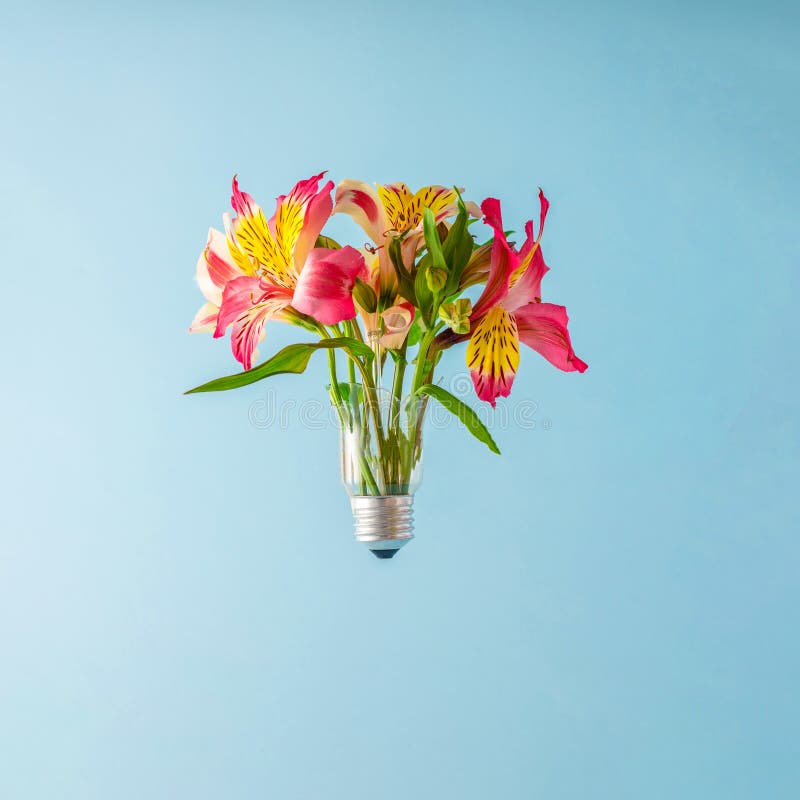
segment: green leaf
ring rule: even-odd
[[[454,223],[451,227],[443,244],[443,253],[445,260],[448,264],[452,264],[454,254],[456,250],[456,246],[459,240],[463,235],[467,228],[468,214],[465,206],[459,196],[459,212]]]
[[[386,351],[396,364],[407,364],[407,359],[403,352],[400,350],[389,348],[387,348]]]
[[[361,307],[369,313],[373,313],[377,310],[378,300],[372,287],[356,276],[353,292],[354,299],[358,302]]]
[[[243,372],[219,378],[185,392],[185,394],[204,392],[223,391],[248,385],[273,375],[289,373],[299,374],[305,371],[311,357],[315,351],[320,349],[347,348],[354,354],[371,358],[373,354],[368,345],[355,339],[342,337],[340,338],[324,339],[317,342],[292,344],[282,349],[267,361]]]
[[[349,401],[350,389],[350,382],[341,382],[341,381],[337,383],[339,394],[342,398],[345,404]],[[332,388],[332,384],[331,386],[328,388]]]
[[[447,270],[447,263],[443,254],[442,245],[433,212],[429,208],[425,208],[423,216],[423,228],[424,236],[427,248],[431,256],[433,266],[438,269]]]
[[[443,253],[450,270],[450,278],[446,290],[447,294],[451,294],[457,290],[460,278],[470,259],[474,246],[474,240],[468,229],[469,216],[465,205],[459,194],[459,212],[443,244]]]
[[[401,241],[401,237],[394,237],[389,244],[389,255],[396,272],[399,286],[399,293],[407,300],[416,306],[417,302],[414,290],[414,281],[411,275],[406,268],[402,258]]]
[[[345,405],[356,406],[363,402],[363,393],[362,386],[357,383],[352,383],[345,381],[341,381],[337,383],[339,393]]]
[[[419,317],[415,316],[414,320],[408,333],[407,340],[408,346],[412,347],[419,343],[422,337],[422,332]]]
[[[418,307],[424,320],[428,325],[432,325],[432,312],[434,301],[434,295],[430,288],[427,276],[430,264],[426,254],[419,262],[414,283],[414,292],[416,299],[415,305]]]
[[[426,384],[417,389],[417,394],[423,394],[434,398],[446,409],[456,416],[476,438],[485,444],[493,452],[499,455],[500,451],[488,430],[473,409],[441,387],[431,384]]]
[[[325,235],[320,234],[317,238],[315,245],[315,247],[319,248],[336,249],[341,249],[341,245],[333,239]]]

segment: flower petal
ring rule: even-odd
[[[231,346],[234,356],[246,370],[251,368],[257,345],[264,337],[263,327],[266,321],[290,303],[291,296],[284,288],[272,286],[254,276],[243,276],[230,281],[225,288],[214,334],[215,339],[223,336],[228,326],[232,325]]]
[[[411,203],[411,224],[416,225],[421,222],[425,208],[429,208],[434,215],[436,223],[440,222],[448,217],[453,216],[458,212],[458,193],[453,189],[440,186],[429,186],[420,189],[416,192]]]
[[[240,268],[233,262],[225,234],[211,227],[209,231],[206,245],[197,263],[196,274],[198,284],[206,299],[219,306],[222,299],[222,290],[229,281],[244,274]]]
[[[337,250],[322,248],[315,248],[310,251],[297,283],[292,300],[293,307],[302,313],[309,315],[325,325],[332,325],[355,317],[356,313],[352,292],[356,277],[369,278],[363,256],[349,245]]]
[[[387,229],[402,233],[417,224],[418,220],[411,220],[413,195],[405,183],[401,182],[395,184],[377,185],[377,192],[384,210],[388,224]]]
[[[541,239],[543,231],[546,216],[548,212],[550,204],[543,192],[543,191],[540,187],[538,195],[540,202],[540,226],[537,241]]]
[[[287,195],[278,198],[274,222],[274,237],[284,262],[288,265],[295,277],[299,275],[308,252],[314,245],[319,232],[331,213],[332,202],[329,196],[334,184],[330,182],[319,192],[319,183],[324,175],[324,172],[298,182]],[[309,231],[304,231],[309,221],[309,210],[313,203],[314,208]]]
[[[270,283],[287,288],[293,287],[296,279],[294,265],[291,257],[292,251],[286,247],[286,231],[279,239],[276,220],[276,233],[273,234],[261,208],[245,193],[240,191],[236,177],[233,178],[232,204],[238,216],[230,223],[226,218],[226,227],[230,252],[239,268],[246,274],[255,275],[259,267],[262,272],[269,276]],[[298,233],[302,223],[303,210],[298,217],[297,229]],[[291,241],[293,247],[296,236]]]
[[[509,279],[509,290],[503,301],[504,307],[511,311],[532,302],[541,300],[541,281],[550,268],[545,264],[540,243],[536,242],[529,250]],[[527,226],[533,226],[530,221]]]
[[[360,226],[375,244],[382,246],[387,225],[382,205],[374,188],[367,183],[348,179],[339,183],[336,192],[336,199],[333,213],[347,213]]]
[[[479,206],[473,201],[466,201],[465,204],[468,214],[472,217],[477,219],[481,217],[482,213]]]
[[[307,204],[301,232],[298,236],[294,251],[294,262],[298,273],[302,270],[309,252],[314,248],[318,237],[332,213],[333,207],[333,201],[330,194],[335,184],[329,180],[325,185]]]
[[[209,231],[208,242],[201,253],[196,264],[196,282],[206,300],[218,306],[221,302],[222,296],[222,288],[212,279],[207,258],[212,237],[213,229]]]
[[[470,370],[473,383],[478,397],[494,406],[497,397],[509,395],[520,360],[517,329],[514,317],[500,306],[493,306],[473,328],[466,354],[467,365]]]
[[[415,309],[412,303],[402,302],[388,308],[381,313],[385,331],[379,342],[385,348],[394,349],[401,348],[414,319]]]
[[[476,302],[473,311],[473,318],[477,319],[504,298],[508,291],[510,277],[519,263],[519,257],[510,246],[503,230],[500,202],[494,198],[488,198],[480,205],[484,215],[484,221],[494,229],[494,239],[492,244],[491,261],[486,284],[482,293]]]
[[[216,327],[219,310],[219,306],[211,302],[206,302],[198,311],[189,329],[189,333],[208,332],[213,331]]]
[[[480,246],[474,250],[467,265],[460,276],[459,287],[462,290],[476,284],[482,283],[486,281],[489,274],[491,263],[492,244],[488,243]]]
[[[232,191],[231,204],[238,217],[251,217],[256,215],[261,210],[250,195],[240,190],[238,183],[238,176],[234,175],[232,182]]]
[[[562,370],[584,372],[589,366],[574,354],[568,330],[568,316],[564,306],[547,303],[534,303],[520,307],[514,314],[520,340],[540,354],[552,364]]]

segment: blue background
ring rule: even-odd
[[[3,5],[0,69],[4,321],[0,549],[0,798],[97,798],[794,798],[800,794],[797,351],[800,16],[790,3],[367,3],[169,5],[151,3]],[[470,197],[501,196],[509,226],[535,215],[537,184],[553,201],[546,236],[546,299],[568,305],[576,352],[591,364],[586,375],[563,374],[526,350],[512,399],[536,402],[535,430],[493,429],[504,454],[499,459],[455,427],[428,432],[425,482],[417,497],[417,539],[392,561],[380,562],[354,543],[332,429],[252,424],[252,404],[267,397],[266,384],[223,395],[183,397],[182,390],[235,368],[227,343],[185,333],[201,298],[192,274],[209,225],[220,226],[233,172],[263,204],[320,168],[341,178],[464,185]],[[276,400],[324,398],[323,358],[303,376],[275,379]],[[273,324],[262,354],[289,342],[296,332]],[[451,354],[448,376],[462,371],[462,353]]]

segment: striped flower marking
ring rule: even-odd
[[[424,187],[413,194],[405,183],[378,184],[374,187],[364,182],[349,179],[341,182],[337,187],[334,213],[346,213],[364,230],[378,252],[379,260],[379,284],[382,297],[391,299],[396,298],[397,282],[396,274],[386,247],[391,237],[403,235],[401,246],[403,260],[407,267],[411,267],[419,249],[423,246],[422,220],[425,207],[430,208],[438,222],[455,215],[458,209],[458,196],[455,190],[435,185]]]
[[[478,322],[471,336],[467,349],[466,358],[476,391],[481,398],[489,397],[508,396],[520,361],[517,325],[514,316],[498,304],[490,309]]]
[[[233,258],[246,274],[254,274],[265,278],[273,285],[289,288],[295,287],[303,263],[296,257],[296,251],[300,242],[307,213],[317,197],[321,198],[317,203],[330,203],[330,191],[334,188],[331,181],[318,193],[318,185],[324,172],[297,184],[287,196],[278,197],[275,215],[268,222],[263,211],[250,196],[239,189],[237,177],[233,179],[232,205],[238,216],[231,222],[226,219],[228,243]],[[306,256],[309,248],[299,255]]]
[[[588,365],[575,355],[567,328],[568,319],[565,307],[541,302],[541,282],[548,269],[543,258],[540,242],[549,203],[540,189],[540,223],[538,236],[534,238],[532,221],[525,223],[526,240],[518,252],[505,237],[499,201],[493,198],[486,199],[481,206],[485,221],[494,231],[490,263],[485,287],[474,308],[466,356],[467,365],[478,397],[494,406],[497,398],[509,395],[520,362],[519,341],[536,351],[561,370],[585,372]],[[466,338],[447,331],[439,337],[440,346],[446,347]]]
[[[297,312],[307,315],[328,326],[356,316],[351,292],[357,275],[366,273],[363,257],[352,246],[335,249],[315,248],[318,236],[332,212],[332,180],[318,188],[324,172],[296,184],[289,194],[278,197],[274,215],[268,221],[262,209],[250,195],[240,189],[237,178],[233,177],[231,204],[236,216],[224,215],[226,235],[212,229],[197,268],[198,282],[208,302],[199,310],[190,331],[213,330],[215,338],[222,337],[231,326],[231,345],[234,356],[246,369],[250,369],[257,354],[256,346],[264,339],[264,326],[269,319],[298,320]]]
[[[399,234],[404,233],[421,225],[424,209],[429,207],[438,221],[456,213],[458,196],[454,190],[438,186],[423,187],[413,195],[405,183],[377,185],[378,196],[384,208],[388,225],[387,229]]]

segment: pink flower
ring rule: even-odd
[[[197,266],[197,279],[207,301],[197,314],[190,331],[213,330],[215,338],[223,336],[228,327],[232,327],[231,344],[233,354],[246,370],[251,368],[259,342],[263,340],[265,323],[270,319],[292,319],[298,312],[312,317],[322,324],[331,325],[356,316],[352,296],[355,278],[366,270],[362,255],[350,247],[332,250],[315,246],[322,228],[331,215],[333,182],[329,181],[319,190],[323,172],[297,184],[289,194],[278,197],[274,215],[268,220],[250,195],[239,189],[237,178],[233,178],[231,203],[236,217],[224,216],[226,234],[212,230]]]
[[[497,397],[509,395],[520,360],[519,347],[520,341],[536,351],[561,370],[584,372],[588,365],[575,355],[567,328],[568,319],[565,307],[541,302],[541,282],[548,269],[543,259],[540,242],[549,203],[540,189],[540,226],[538,235],[534,240],[532,220],[525,223],[526,239],[521,249],[516,251],[507,240],[504,232],[499,201],[489,197],[481,206],[485,222],[494,229],[491,262],[485,288],[473,309],[466,359],[478,397],[494,406]],[[439,339],[440,346],[447,346],[467,338],[447,332]]]

